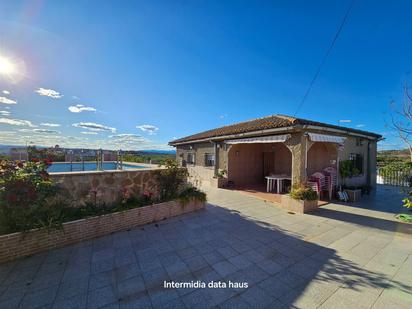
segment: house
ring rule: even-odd
[[[28,161],[28,154],[27,147],[22,147],[18,148],[11,148],[9,153],[11,160],[26,161]]]
[[[310,175],[327,167],[334,167],[339,171],[339,163],[344,160],[351,160],[358,171],[357,175],[347,180],[346,185],[366,185],[374,187],[376,183],[376,165],[377,143],[383,136],[365,131],[288,116],[282,115],[272,115],[265,117],[238,123],[210,130],[171,141],[170,145],[176,147],[177,160],[184,166],[186,166],[193,181],[197,183],[208,184],[214,184],[219,172],[224,171],[230,184],[237,186],[246,186],[261,185],[265,183],[265,176],[272,174],[282,174],[291,175],[291,183],[301,183],[306,181]]]

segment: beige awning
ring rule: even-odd
[[[225,141],[225,143],[230,144],[242,144],[263,143],[271,143],[284,142],[290,138],[291,136],[290,134],[287,134],[283,135],[279,135],[267,136],[257,137],[238,139],[234,139]]]
[[[312,133],[308,133],[310,140],[316,142],[328,142],[333,143],[344,144],[346,138],[341,136],[328,135]]]

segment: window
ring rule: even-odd
[[[361,174],[363,173],[363,156],[360,154],[355,154],[351,153],[349,158],[352,162],[353,163],[353,167]]]
[[[205,156],[205,166],[214,166],[215,162],[215,158],[214,154],[206,153]]]
[[[195,154],[193,153],[188,153],[187,156],[187,163],[190,164],[195,164]]]
[[[356,138],[356,146],[362,146],[363,144],[363,139],[361,138]]]

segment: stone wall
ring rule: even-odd
[[[21,232],[0,236],[0,263],[52,249],[110,234],[114,232],[125,230],[141,225],[159,221],[186,213],[192,212],[204,208],[205,204],[192,200],[188,204],[182,205],[178,202],[172,201],[110,214],[96,217],[92,217],[75,221],[69,222],[63,224],[63,230],[54,230],[49,232],[45,229],[35,229],[30,231],[23,235]]]
[[[74,206],[81,206],[87,201],[92,201],[93,197],[92,190],[97,192],[97,204],[111,204],[117,202],[121,197],[121,191],[127,189],[133,196],[141,196],[145,190],[152,192],[155,199],[158,195],[158,191],[155,179],[156,169],[140,169],[136,170],[102,171],[74,172],[66,173],[55,173],[51,174],[51,179],[58,183],[74,204]]]

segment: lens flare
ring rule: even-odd
[[[26,73],[26,67],[24,61],[18,59],[10,58],[0,54],[0,80],[4,79],[4,80],[12,83],[16,83],[20,81],[25,77]]]
[[[0,56],[0,74],[10,75],[15,73],[15,66],[9,59],[2,56]]]

